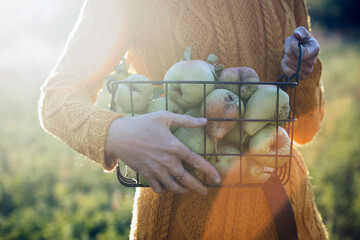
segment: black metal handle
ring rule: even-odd
[[[295,76],[296,83],[299,83],[299,74],[302,60],[303,48],[302,43],[299,42],[298,44],[299,50],[299,54],[298,61],[297,65],[296,72],[291,75],[288,77],[284,74],[283,74],[279,77],[277,81],[279,82],[283,82],[283,81],[287,82],[291,82],[291,81]]]

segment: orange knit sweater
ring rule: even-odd
[[[128,61],[133,62],[137,72],[145,75],[154,80],[161,80],[169,67],[183,57],[183,52],[189,46],[193,46],[192,58],[205,60],[210,53],[216,54],[227,67],[247,66],[257,71],[261,81],[275,81],[282,72],[280,63],[283,53],[283,43],[285,38],[291,34],[296,27],[301,25],[309,28],[307,9],[303,0],[257,0],[251,1],[229,0],[109,0],[105,1],[89,0],[84,4],[79,20],[71,34],[64,53],[43,87],[39,105],[40,119],[44,128],[67,143],[71,147],[100,164],[107,170],[113,169],[116,163],[104,161],[104,145],[107,128],[113,120],[122,115],[94,106],[97,95],[104,83],[104,78],[128,51]],[[156,194],[149,188],[136,190],[130,238],[140,239],[276,239],[277,235],[270,209],[261,189],[230,188],[210,189],[207,196],[201,196],[195,193],[176,195],[172,193]],[[327,234],[314,202],[307,169],[300,154],[295,150],[295,158],[292,165],[291,177],[285,187],[293,207],[300,239],[326,239]],[[321,77],[321,62],[316,61],[313,73],[298,85],[296,99],[297,108],[294,140],[301,144],[309,142],[319,130],[324,111]]]

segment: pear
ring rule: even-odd
[[[277,157],[277,166],[276,163],[276,155],[290,155],[290,148],[291,142],[287,133],[285,129],[279,126],[278,127],[278,133],[276,138],[276,125],[271,124],[266,126],[260,130],[253,136],[250,139],[249,146],[249,150],[250,154],[263,154],[266,156],[252,156],[252,158],[262,165],[270,167],[275,168],[275,166],[280,167],[288,161],[290,157]]]
[[[134,117],[142,115],[143,114],[137,113],[133,113],[135,114],[130,113],[126,113],[125,116],[128,117]]]
[[[242,181],[244,184],[248,184],[255,183],[260,184],[264,183],[269,179],[271,175],[274,170],[273,168],[266,167],[262,165],[251,159],[246,159],[247,161],[247,168],[243,178]]]
[[[150,102],[147,107],[145,111],[145,113],[150,113],[159,111],[164,110],[178,114],[182,114],[184,113],[181,107],[174,101],[170,98],[167,99],[168,101],[168,108],[166,109],[166,98],[165,96],[161,96],[161,97],[155,99]]]
[[[145,113],[150,113],[159,111],[164,110],[166,110],[166,98],[165,96],[161,96],[161,97],[154,99],[149,103],[145,111]],[[182,114],[184,113],[181,107],[174,101],[170,98],[168,98],[168,102],[167,111],[172,112],[178,114]],[[170,128],[171,132],[175,132],[179,127],[175,126],[171,126]]]
[[[120,113],[125,115],[127,113],[117,105],[115,105],[115,107],[114,111],[118,113]]]
[[[134,117],[139,116],[142,114],[134,113],[135,114],[129,113],[125,113],[125,115],[124,113],[125,117]]]
[[[237,67],[233,68],[226,68],[222,71],[220,76],[219,79],[220,82],[226,81],[231,82],[235,82],[239,81],[244,82],[259,82],[259,78],[257,74],[253,69],[246,67]],[[258,84],[244,84],[240,86],[240,96],[239,93],[239,88],[238,84],[222,84],[223,88],[230,90],[236,94],[238,94],[242,100],[248,99],[258,88]]]
[[[203,116],[209,119],[232,119],[236,121],[207,121],[206,129],[210,137],[213,141],[215,145],[215,151],[216,153],[217,145],[218,141],[222,139],[237,123],[236,119],[239,119],[239,106],[241,106],[241,116],[244,110],[244,106],[241,100],[239,100],[238,96],[229,90],[223,89],[216,89],[206,97],[206,114],[204,111],[204,103],[202,104],[201,111]]]
[[[233,144],[227,140],[225,138],[224,136],[224,138],[218,141],[218,146],[217,144],[218,147],[226,145],[232,146],[236,148],[240,147],[238,146],[234,146],[234,144]]]
[[[187,110],[201,105],[204,97],[204,85],[202,84],[186,83],[188,81],[215,81],[213,66],[206,62],[201,60],[188,60],[175,63],[169,68],[164,77],[164,81],[183,81],[184,83],[172,83],[168,85],[168,93],[171,98],[176,102],[185,110]],[[206,95],[211,92],[214,88],[214,84],[206,84],[205,89]]]
[[[136,113],[128,113],[121,109],[119,106],[115,105],[115,112],[123,114],[125,117],[133,117],[141,115],[142,114]]]
[[[255,91],[249,99],[246,106],[244,117],[245,120],[250,119],[264,120],[265,121],[243,121],[243,128],[248,135],[252,136],[258,131],[266,125],[269,121],[265,120],[274,120],[277,118],[276,105],[277,107],[277,87],[270,86],[261,88]],[[278,110],[278,116],[279,120],[285,120],[289,116],[290,108],[289,101],[289,97],[287,93],[280,89],[279,90],[279,96],[278,103],[279,101]]]
[[[144,111],[153,92],[152,84],[148,83],[140,84],[135,82],[140,81],[151,81],[146,77],[139,74],[134,74],[125,79],[127,81],[134,82],[134,84],[129,83],[123,84],[119,84],[115,96],[115,103],[123,110],[128,113],[132,112],[131,99],[131,94],[132,92],[133,108],[133,112],[138,113]]]
[[[214,150],[214,144],[213,142],[206,132],[204,133],[204,129],[202,128],[188,128],[180,127],[174,134],[183,144],[191,150],[201,155],[204,154],[213,154]],[[183,164],[185,168],[185,169],[190,170],[194,168],[195,167],[191,165],[184,161],[183,160]],[[206,146],[204,142],[204,135],[205,133],[206,144]],[[212,156],[203,156],[208,159]],[[205,145],[206,147],[206,153],[205,150]]]
[[[209,161],[217,170],[221,176],[223,185],[235,185],[240,183],[240,176],[241,174],[245,174],[246,168],[246,163],[245,159],[242,160],[241,167],[242,173],[240,174],[240,164],[241,161],[240,152],[237,148],[227,145],[223,145],[218,147],[217,155],[212,157]],[[222,155],[224,154],[232,154],[230,155]]]
[[[201,118],[202,116],[200,107],[196,107],[198,108],[193,108],[185,112],[184,114],[187,115],[198,118]]]
[[[249,142],[250,136],[243,131],[242,134],[242,141],[240,141],[240,124],[237,124],[234,128],[229,131],[224,137],[224,139],[225,139],[231,143],[237,146],[240,146],[240,144],[246,144]]]

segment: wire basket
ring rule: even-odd
[[[229,119],[207,118],[208,122],[215,121],[235,121],[240,123],[239,132],[240,140],[244,135],[244,131],[241,126],[245,121],[252,122],[264,122],[273,123],[276,127],[276,154],[249,154],[243,144],[239,144],[238,148],[240,152],[239,154],[211,153],[206,153],[206,132],[204,129],[204,151],[196,153],[204,157],[237,156],[240,158],[239,171],[239,179],[236,183],[214,184],[210,182],[204,173],[199,179],[205,186],[212,187],[263,187],[267,184],[275,185],[280,184],[284,185],[289,181],[292,162],[295,155],[293,153],[293,136],[294,124],[297,119],[295,118],[296,96],[296,87],[299,82],[299,72],[301,64],[302,54],[302,46],[299,42],[299,57],[296,72],[292,75],[288,77],[283,74],[274,82],[243,82],[239,81],[235,82],[215,81],[138,81],[125,81],[107,80],[107,88],[112,97],[111,98],[110,110],[115,111],[116,107],[115,100],[115,94],[120,83],[132,85],[141,84],[151,84],[155,87],[160,86],[164,87],[165,103],[165,110],[168,110],[169,104],[168,88],[170,84],[202,84],[204,96],[203,100],[206,104],[206,85],[212,84],[216,87],[223,84],[236,85],[238,89],[239,100],[241,97],[241,92],[240,90],[243,85],[275,85],[277,89],[276,106],[276,113],[275,119],[245,119],[240,115],[241,111],[241,104],[239,104],[239,118],[233,119]],[[275,165],[271,173],[271,177],[264,183],[247,183],[244,178],[242,169],[247,158],[253,157],[270,157],[274,159]],[[126,165],[119,160],[116,169],[118,182],[127,187],[148,187],[150,186],[142,183],[140,175],[136,173],[136,177],[130,178],[126,176]],[[290,149],[289,154],[278,154],[278,133],[280,124],[284,128],[289,135],[290,143]],[[288,94],[289,98],[290,112],[286,119],[279,119],[279,93],[280,89],[284,90]],[[130,89],[131,115],[134,116],[134,105],[132,92]],[[285,164],[279,167],[279,158],[288,158]],[[205,119],[207,110],[205,104],[203,104],[204,108],[203,110]]]

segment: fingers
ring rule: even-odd
[[[286,74],[284,75],[290,76],[296,72],[297,66],[297,62],[295,63],[294,61],[290,60],[287,62],[286,61],[285,57],[284,57],[281,62],[281,64],[283,71]],[[311,73],[313,70],[313,65],[309,66],[308,64],[304,64],[304,66],[302,62],[300,73],[299,71],[299,79],[305,79],[307,75]]]
[[[291,58],[287,55],[285,55],[281,62],[281,65],[285,74],[288,76],[296,72],[298,61]],[[311,73],[313,69],[313,64],[314,66],[315,59],[308,59],[301,62],[301,69],[300,74],[307,75]]]
[[[184,173],[183,171],[181,178],[178,179],[177,182],[184,186],[197,192],[202,195],[206,195],[207,193],[207,188],[202,185],[201,182],[191,175],[189,172],[185,171]]]
[[[310,34],[305,27],[301,26],[299,27],[295,29],[293,34],[296,38],[297,40],[302,41],[312,36]]]
[[[301,26],[295,29],[293,35],[295,39],[299,42],[303,44],[304,50],[303,48],[304,52],[303,54],[306,60],[308,58],[313,58],[317,56],[319,54],[320,48],[319,44],[315,38],[311,36],[307,29]],[[298,44],[297,43],[296,40],[294,43]]]
[[[219,174],[213,165],[212,165],[204,158],[198,154],[192,151],[176,138],[174,137],[169,145],[168,149],[169,153],[176,156],[180,159],[187,162],[204,173],[211,178],[214,182],[218,184],[221,182],[221,178]]]
[[[303,53],[304,59],[308,59],[317,57],[320,51],[320,47],[319,44],[315,38],[312,37],[307,40],[307,41],[303,43]]]
[[[207,122],[207,119],[205,118],[196,118],[186,115],[176,114],[169,112],[169,126],[177,126],[189,128],[196,128],[204,126]]]
[[[159,180],[163,183],[164,187],[169,191],[180,194],[187,193],[188,191],[188,189],[177,182],[175,178],[170,175],[169,173],[166,173],[159,176]]]
[[[299,46],[298,48],[299,41],[302,45],[302,59],[301,66],[299,74],[299,79],[305,79],[313,70],[313,66],[319,53],[320,49],[318,42],[316,41],[304,27],[299,27],[294,30],[293,35],[287,38],[284,43],[284,50],[285,54],[281,62],[281,65],[285,74],[289,76],[295,73],[296,71],[299,55]]]
[[[163,187],[162,186],[156,179],[152,178],[148,179],[147,180],[148,185],[152,188],[154,192],[159,193],[165,193],[166,191],[167,190]]]
[[[169,153],[175,155],[180,159],[187,162],[204,173],[211,178],[214,182],[218,184],[221,182],[221,178],[219,174],[213,165],[212,165],[204,158],[198,154],[192,151],[176,138],[174,138],[171,144],[168,149]]]
[[[284,43],[284,47],[285,55],[287,55],[291,58],[295,60],[297,60],[299,56],[299,45],[298,47],[299,40],[297,40],[294,35],[287,37]],[[302,58],[305,59],[305,58],[304,54],[302,54]],[[304,53],[304,45],[303,46],[303,51],[302,53]]]
[[[286,39],[284,43],[285,54],[289,55],[292,59],[293,58],[297,59],[299,55],[299,49],[298,45],[299,41],[302,44],[303,48],[303,52],[302,56],[304,60],[307,59],[314,58],[319,54],[320,48],[319,44],[315,38],[310,35],[306,29],[302,27],[301,29],[304,29],[302,34],[302,38],[299,37],[297,33],[298,33],[297,28],[294,32],[294,34]]]
[[[187,153],[184,157],[184,154],[181,159],[187,162],[197,168],[211,178],[214,182],[218,184],[221,182],[221,178],[219,174],[212,164],[210,164],[207,160],[196,153],[190,150],[188,150],[183,153]]]
[[[163,171],[157,175],[157,178],[167,190],[175,193],[182,194],[187,193],[190,189],[195,191],[203,195],[207,195],[207,189],[200,182],[184,169],[179,159],[175,160],[177,161],[173,161],[170,165],[165,167]],[[170,162],[172,161],[168,161],[168,163]]]

